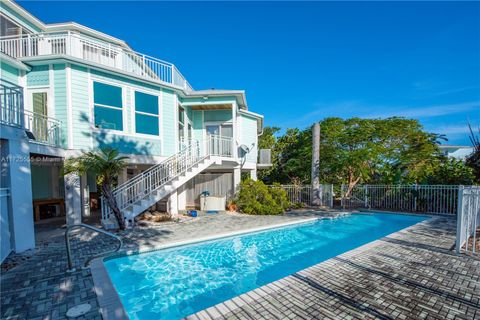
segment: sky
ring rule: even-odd
[[[202,2],[126,2],[18,1],[22,6],[46,23],[74,21],[124,40],[135,50],[174,63],[195,89],[237,89],[246,91],[249,110],[265,115],[265,124],[285,129],[294,127],[305,128],[327,116],[379,118],[398,116],[419,119],[426,130],[446,135],[449,141],[444,144],[470,145],[467,123],[480,127],[480,2]]]

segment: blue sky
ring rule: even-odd
[[[280,3],[266,2],[193,3],[183,2],[30,2],[20,1],[21,5],[46,23],[74,21],[126,40],[135,50],[175,63],[196,89],[245,89],[250,110],[264,114],[266,125],[303,128],[322,118],[330,116],[349,117],[384,117],[396,115],[419,119],[428,131],[446,134],[450,144],[469,144],[466,122],[480,126],[480,2],[324,2]]]

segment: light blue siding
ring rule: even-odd
[[[204,113],[204,122],[215,121],[219,121],[221,122],[228,121],[232,120],[232,110],[205,110]]]
[[[198,110],[194,110],[193,112],[192,110],[192,119],[193,135],[193,139],[198,141],[201,142],[203,141],[203,128],[204,130],[203,121],[203,111]],[[200,143],[201,151],[202,153],[203,151],[203,143]]]
[[[49,68],[48,64],[43,66],[36,66],[32,67],[31,71],[27,73],[27,86],[48,86],[49,84]]]
[[[75,65],[71,65],[71,91],[72,113],[72,122],[73,144],[74,149],[88,150],[92,147],[92,142],[90,123],[89,93],[88,72],[87,68],[82,67]]]
[[[177,129],[177,124],[175,121],[176,106],[175,105],[175,95],[173,91],[164,89],[162,91],[162,114],[161,118],[163,130],[163,138],[162,136],[164,147],[164,156],[168,156],[173,154],[176,152],[175,147],[175,132]]]
[[[55,110],[55,117],[61,121],[61,135],[62,145],[65,149],[67,146],[67,106],[66,83],[66,73],[65,64],[56,64],[53,66],[54,72],[54,88]]]
[[[17,84],[18,84],[19,70],[12,66],[3,62],[1,62],[1,70],[0,68],[1,74],[1,78],[12,83]]]
[[[128,136],[115,133],[110,133],[106,131],[99,131],[93,133],[94,141],[94,150],[103,147],[109,147],[118,149],[122,153],[126,154],[145,155],[152,155],[157,156],[162,155],[161,148],[161,144],[160,140],[149,139],[137,137]]]
[[[250,152],[246,155],[247,162],[251,162],[256,163],[257,161],[258,145],[257,138],[258,140],[257,131],[257,119],[244,115],[240,115],[241,121],[241,130],[239,134],[241,144],[245,144],[247,147],[251,148]],[[254,145],[252,149],[252,144]]]

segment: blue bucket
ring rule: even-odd
[[[195,210],[191,210],[188,212],[191,217],[197,217],[197,211]]]

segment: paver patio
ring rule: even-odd
[[[337,257],[192,316],[192,318],[271,319],[302,318],[326,318],[344,319],[352,318],[409,319],[416,318],[443,319],[480,319],[480,259],[455,254],[450,249],[454,242],[455,221],[451,218],[442,217],[430,222],[418,225]],[[85,269],[68,274],[63,236],[57,234],[39,242],[35,251],[13,255],[1,267],[14,263],[19,264],[7,271],[2,270],[1,285],[1,319],[63,319],[68,308],[81,303],[90,303],[93,309],[82,318],[87,319],[101,318],[90,271]],[[285,216],[261,216],[225,215],[203,216],[183,223],[170,223],[144,228],[137,227],[133,231],[122,233],[126,248],[133,250],[181,240],[192,239],[219,233],[269,225],[304,218],[305,214]],[[109,238],[86,231],[74,233],[72,240],[75,263],[77,267],[91,255],[111,248],[115,242]]]

